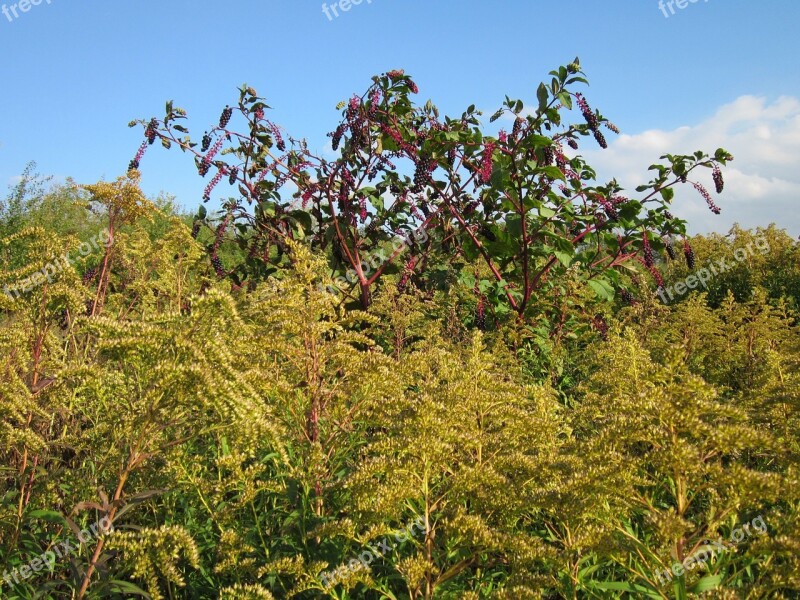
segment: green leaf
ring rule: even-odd
[[[558,100],[566,109],[571,110],[573,106],[572,97],[569,92],[565,91],[561,91],[558,96]]]
[[[688,590],[693,593],[702,593],[716,588],[722,583],[722,577],[721,573],[716,575],[707,575],[699,580]]]
[[[399,150],[399,146],[395,140],[391,136],[387,135],[382,135],[379,139],[381,146],[382,150],[391,152],[395,152]]]
[[[475,287],[475,279],[474,274],[468,271],[464,271],[460,273],[458,279],[459,283],[464,286],[471,289]]]
[[[108,591],[137,595],[146,598],[152,597],[143,590],[132,583],[120,580],[112,580],[108,582]]]
[[[522,221],[520,215],[514,214],[516,215],[510,215],[506,220],[506,229],[509,234],[513,237],[520,237],[522,233]]]
[[[537,90],[537,96],[539,103],[539,110],[542,111],[547,107],[549,97],[549,93],[547,88],[544,83],[541,83]]]
[[[546,176],[552,180],[557,180],[566,181],[565,176],[561,169],[555,166],[548,166],[541,169],[541,170]]]
[[[604,280],[593,279],[588,281],[589,286],[593,289],[598,297],[605,300],[612,300],[614,297],[614,291],[612,286]]]
[[[41,520],[48,522],[62,524],[66,524],[66,520],[62,514],[56,511],[37,509],[39,510],[34,510],[28,513],[28,517]]]
[[[541,217],[545,218],[549,218],[555,215],[555,210],[552,209],[548,207],[543,206],[539,208],[539,213]]]
[[[566,267],[569,267],[572,261],[572,255],[568,253],[558,250],[554,250],[553,253],[562,265]]]
[[[593,587],[597,589],[606,591],[610,590],[630,592],[640,594],[635,597],[646,597],[660,599],[664,597],[662,595],[646,587],[625,582],[600,582],[594,584]]]

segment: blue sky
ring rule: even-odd
[[[430,98],[445,113],[454,115],[473,103],[490,115],[506,95],[534,102],[536,85],[552,69],[578,55],[591,83],[586,97],[624,131],[607,152],[590,153],[602,173],[632,186],[647,179],[646,167],[666,151],[714,150],[720,144],[734,153],[726,194],[720,198],[723,216],[713,217],[689,188],[675,205],[696,231],[725,231],[735,220],[749,227],[774,221],[800,235],[800,168],[800,72],[797,65],[800,4],[797,0],[701,0],[661,12],[658,0],[491,0],[366,0],[329,20],[318,0],[46,0],[22,13],[16,1],[5,0],[10,18],[0,13],[1,92],[0,97],[0,183],[11,183],[30,159],[38,162],[40,172],[87,182],[122,175],[141,140],[141,130],[126,128],[130,119],[162,116],[165,99],[189,111],[191,128],[198,134],[217,119],[221,108],[236,98],[236,87],[247,81],[274,107],[271,117],[296,137],[306,137],[313,148],[322,149],[338,118],[336,103],[367,87],[373,74],[398,67],[413,75],[420,88],[420,103]],[[188,209],[199,205],[204,185],[187,156],[153,147],[142,161],[143,187],[147,193],[170,192]]]

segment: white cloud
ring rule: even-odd
[[[683,126],[670,131],[650,130],[636,134],[608,135],[609,149],[604,151],[589,147],[593,142],[587,138],[581,149],[590,164],[595,167],[601,180],[615,177],[635,197],[635,187],[649,180],[651,174],[646,169],[665,153],[690,154],[699,149],[711,154],[719,147],[727,149],[735,158],[723,171],[726,183],[725,190],[715,201],[722,209],[722,214],[716,217],[707,208],[703,200],[690,185],[677,187],[673,213],[688,220],[691,232],[726,231],[735,223],[747,228],[767,225],[774,222],[794,236],[800,234],[800,112],[800,99],[782,96],[771,103],[764,97],[743,96],[721,107],[712,117],[695,125]],[[714,193],[709,171],[704,170],[699,180]]]

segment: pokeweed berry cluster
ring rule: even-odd
[[[421,153],[417,158],[413,181],[414,185],[411,191],[420,192],[430,179],[431,171],[436,167],[430,156]]]
[[[608,340],[608,335],[609,327],[607,322],[603,315],[599,314],[592,319],[592,325],[594,329],[598,332],[603,340]]]
[[[635,298],[628,289],[620,289],[620,296],[623,302],[628,305],[631,306],[635,305],[637,302]]]
[[[213,253],[210,260],[213,268],[218,277],[223,278],[226,274],[226,273],[222,262],[217,253]]]
[[[607,149],[607,142],[605,137],[599,127],[599,120],[597,115],[590,107],[588,103],[582,94],[578,93],[575,96],[581,112],[595,139],[602,149]],[[611,130],[618,134],[619,130],[614,126],[606,123],[610,130]]]
[[[157,119],[153,118],[146,125],[144,134],[145,138],[138,149],[136,155],[129,163],[128,170],[138,170],[140,166],[140,162],[146,151],[148,145],[152,145],[158,137],[158,129],[159,123]]]
[[[520,135],[522,128],[525,123],[524,119],[520,117],[516,117],[512,128],[511,137],[511,141],[516,141]]]
[[[649,240],[648,233],[649,232],[645,231],[642,236],[643,258],[643,262],[645,266],[649,269],[653,267],[655,263],[653,250]]]
[[[595,129],[594,134],[595,139],[600,147],[607,150],[608,145],[605,137],[601,131]]]
[[[98,272],[97,267],[93,267],[86,270],[82,277],[82,284],[87,285],[92,282],[97,278]]]
[[[590,129],[594,131],[598,130],[599,125],[597,116],[591,109],[583,94],[577,92],[575,96],[578,105],[583,116]]]
[[[139,147],[135,156],[129,163],[128,170],[137,170],[140,166],[140,162],[146,151],[148,144],[145,140]]]
[[[480,296],[477,303],[474,321],[475,327],[481,331],[486,331],[486,304],[484,296]]]
[[[723,176],[721,170],[717,164],[713,168],[712,176],[715,186],[716,192],[719,194],[723,192],[724,188],[724,181]]]
[[[417,257],[411,257],[406,263],[403,269],[402,275],[398,283],[398,290],[403,291],[407,286],[414,271],[417,261]]]
[[[612,220],[615,221],[619,219],[619,214],[616,208],[613,203],[605,198],[601,195],[597,195],[596,200],[604,210],[607,217]]]
[[[693,187],[699,192],[706,202],[710,210],[715,214],[720,214],[721,210],[714,202],[709,192],[703,185],[698,182],[692,182]]]
[[[677,256],[672,239],[670,237],[664,238],[665,250],[670,260],[676,260]]]
[[[486,142],[484,146],[480,171],[480,180],[482,184],[487,184],[491,181],[493,170],[493,156],[496,146],[496,144],[492,142]]]
[[[148,144],[151,145],[155,142],[157,135],[157,131],[158,123],[157,119],[153,118],[148,125],[146,129],[145,134]]]
[[[694,270],[696,263],[695,253],[689,243],[688,240],[684,240],[684,254],[688,268],[691,270]]]
[[[543,150],[543,158],[542,165],[548,166],[553,164],[555,157],[554,149],[550,146],[546,146]]]
[[[280,152],[284,152],[286,149],[286,145],[281,132],[278,126],[270,122],[269,125],[272,131],[275,138],[275,143],[277,148]]]
[[[223,110],[220,117],[219,122],[219,129],[225,129],[229,123],[231,118],[233,114],[233,110],[230,106],[226,106]]]
[[[228,174],[224,167],[218,170],[214,177],[210,180],[205,189],[203,195],[203,201],[205,202],[210,201],[211,193],[218,183]]]

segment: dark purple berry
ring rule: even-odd
[[[625,304],[632,306],[636,304],[636,300],[632,294],[626,289],[621,289],[620,294],[621,298]]]
[[[649,268],[653,267],[654,263],[654,257],[652,247],[651,247],[647,233],[645,233],[642,238],[643,248],[643,257],[645,266]]]
[[[340,125],[331,136],[332,138],[332,147],[335,152],[340,145],[341,139],[344,133],[345,129],[344,125]]]
[[[424,155],[420,155],[417,160],[414,176],[414,187],[415,191],[418,191],[427,184],[430,178],[431,165],[432,163],[430,157]]]
[[[546,146],[543,151],[543,165],[549,166],[553,164],[554,158],[554,152],[552,146]]]
[[[608,336],[608,330],[609,328],[604,316],[597,314],[592,321],[592,325],[598,332],[603,340],[607,340]]]
[[[224,267],[221,261],[216,253],[214,253],[211,258],[211,263],[214,269],[214,270],[218,277],[225,277],[225,272]]]
[[[676,260],[677,256],[673,243],[671,239],[665,239],[665,247],[667,254],[671,260]]]
[[[223,129],[227,126],[232,116],[233,110],[230,106],[226,106],[223,110],[219,122],[219,127]]]
[[[597,132],[598,130],[598,122],[596,114],[591,109],[582,94],[576,94],[577,102],[584,118],[592,131]]]
[[[515,140],[518,136],[521,131],[522,127],[524,123],[524,119],[520,117],[517,117],[512,128],[511,138]]]
[[[477,305],[476,309],[475,320],[475,325],[479,330],[484,331],[486,330],[486,323],[485,304],[483,298],[480,298]]]
[[[716,191],[718,194],[723,192],[724,187],[724,182],[723,177],[719,166],[714,165],[712,176],[715,184]]]
[[[608,148],[607,142],[603,134],[599,130],[595,130],[594,135],[595,138],[597,142],[600,146],[601,148],[606,149]]]
[[[693,250],[687,240],[684,243],[684,254],[686,259],[687,265],[690,270],[694,269],[696,264],[696,260],[695,255]]]
[[[82,278],[82,283],[85,285],[89,284],[91,281],[95,280],[98,272],[98,268],[94,267],[87,270],[84,274]]]

